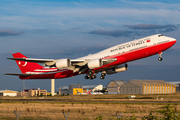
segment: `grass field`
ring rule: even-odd
[[[65,101],[69,99],[89,101],[94,101],[96,102],[41,102],[0,102],[0,119],[9,120],[15,120],[17,119],[15,113],[14,115],[14,111],[17,111],[18,114],[21,110],[20,119],[21,120],[64,120],[63,112],[63,110],[67,116],[68,110],[69,112],[68,120],[83,120],[87,119],[90,120],[94,120],[97,116],[102,115],[104,120],[114,119],[118,117],[116,117],[116,113],[122,113],[122,117],[134,116],[133,115],[133,114],[139,119],[144,116],[149,114],[150,111],[157,111],[163,109],[163,107],[167,104],[157,103],[153,104],[147,103],[148,104],[140,103],[121,103],[116,102],[116,103],[103,102],[101,103],[95,101],[97,100],[105,100],[122,101],[122,100],[126,101],[129,95],[77,95],[75,96],[71,95],[69,96],[62,96],[48,97],[46,98],[60,99],[64,99]],[[134,99],[140,101],[140,100],[144,101],[146,100],[155,101],[158,95],[159,99],[160,98],[163,98],[163,100],[172,101],[174,100],[179,101],[180,95],[179,93],[174,93],[176,94],[156,95],[136,95],[138,99]],[[170,104],[174,106],[175,106],[178,113],[180,113],[180,104]],[[8,99],[10,98],[6,98],[4,99]],[[30,99],[32,98],[28,98],[26,99]]]
[[[119,100],[117,101],[121,100],[123,101],[128,99],[128,96],[131,96],[126,94],[125,95],[123,94],[106,94],[104,95],[81,95],[61,96],[62,97],[57,96],[57,97],[55,96],[54,98],[72,99],[87,100],[99,100],[97,99],[106,101],[109,100]],[[180,101],[180,92],[175,92],[177,93],[169,94],[138,94],[134,96],[136,96],[135,100],[138,99],[138,101],[141,100],[147,99],[149,100],[156,101],[158,97],[158,101],[159,100],[162,98],[164,99],[162,100],[169,101]]]

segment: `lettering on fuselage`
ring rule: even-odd
[[[136,46],[141,45],[145,43],[149,40],[151,39],[149,38],[147,39],[136,41],[134,41],[131,43],[119,46],[116,48],[109,51],[112,52],[113,52],[125,49],[126,48],[130,48]]]

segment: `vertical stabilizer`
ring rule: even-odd
[[[16,62],[20,69],[22,73],[24,73],[32,71],[36,69],[39,69],[44,68],[42,66],[36,63],[31,62],[21,61],[16,60]],[[18,52],[19,53],[12,54],[14,58],[28,58],[22,54]]]

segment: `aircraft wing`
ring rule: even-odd
[[[4,75],[8,75],[21,76],[31,76],[36,74],[29,74],[17,73],[4,73]]]
[[[88,66],[88,63],[92,61],[96,60],[95,62],[99,61],[103,62],[103,65],[111,63],[116,61],[117,60],[116,58],[106,59],[99,59],[101,58],[97,59],[71,59],[73,60],[67,59],[44,59],[28,58],[6,58],[12,60],[24,61],[29,62],[40,63],[44,64],[44,66],[56,67],[59,69],[59,68],[68,67],[71,71],[72,69],[74,73],[75,72],[79,71],[81,73],[87,70],[88,68],[89,70]],[[8,73],[8,75],[26,76],[30,75],[28,74],[20,74]],[[65,66],[60,67],[56,66],[57,62],[60,66],[63,65]]]
[[[62,60],[60,59],[43,59],[29,58],[6,58],[12,60],[24,61],[28,62],[41,63],[46,63],[55,62],[59,60]],[[71,63],[77,64],[75,63],[81,63],[91,61],[91,59],[84,60],[82,59],[73,59],[72,58]],[[102,59],[103,62],[116,61],[116,59]]]
[[[43,59],[29,58],[6,58],[12,60],[24,61],[29,62],[42,63],[55,62],[59,60],[62,60],[60,59]],[[82,59],[73,59],[72,58],[71,63],[75,63],[73,64],[78,63],[82,63],[86,61],[89,62],[87,61],[91,61],[91,59],[84,60]],[[116,59],[102,59],[103,62],[116,61]]]
[[[55,62],[59,60],[62,60],[60,59],[43,59],[29,58],[6,58],[12,60],[24,61],[28,62],[41,63],[48,63]],[[75,59],[70,61],[73,63],[80,63],[86,61],[84,60],[80,60],[82,59],[77,60],[79,59]]]

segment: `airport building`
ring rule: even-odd
[[[180,92],[180,81],[176,81],[174,82],[169,82],[172,84],[176,85],[176,92]]]
[[[61,95],[66,94],[64,95],[69,94],[74,94],[72,95],[80,94],[84,94],[82,93],[86,94],[89,90],[89,92],[98,92],[102,90],[103,89],[103,85],[89,85],[83,86],[80,84],[70,84],[68,88],[68,86],[63,86],[63,87],[59,89],[59,94]]]
[[[106,88],[109,94],[112,94],[110,93],[115,94],[119,94],[120,92],[120,87],[126,83],[125,81],[121,80],[111,80],[108,84]]]
[[[130,81],[120,87],[120,94],[160,94],[175,93],[176,91],[176,85],[172,84],[168,82],[166,82],[162,80],[130,80]]]
[[[68,86],[64,86],[61,88],[59,88],[59,95],[63,95],[64,93],[64,95],[68,94]]]
[[[81,85],[82,84],[70,84],[68,88],[68,94],[72,94],[75,95],[79,93],[83,93],[83,89]]]
[[[47,90],[34,89],[30,89],[28,92],[28,96],[36,96],[40,95],[47,96]]]
[[[6,90],[0,90],[0,96],[13,96],[11,97],[17,96],[18,91]]]
[[[180,92],[180,83],[176,85],[176,92]]]
[[[22,92],[18,92],[17,95],[18,96],[41,96],[39,95],[47,96],[47,90],[39,89],[26,89]]]

